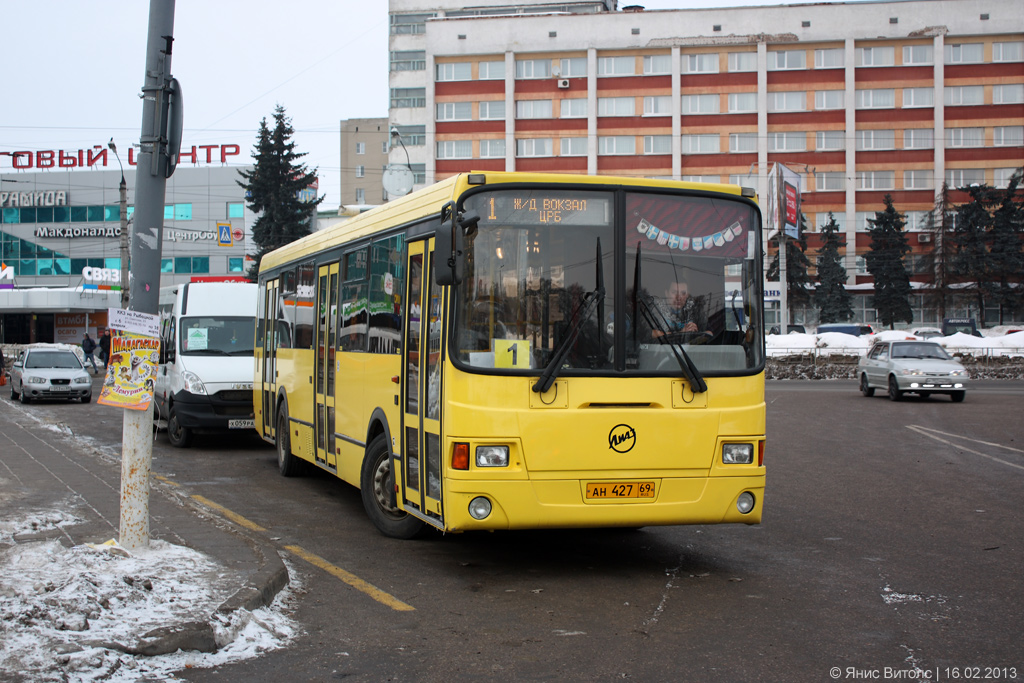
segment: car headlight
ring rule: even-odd
[[[45,384],[49,381],[45,377],[35,376],[29,376],[25,378],[26,382],[30,384]]]
[[[900,371],[900,375],[907,376],[917,376],[924,375],[924,372],[918,369],[909,368],[905,368]]]
[[[951,377],[968,377],[968,373],[966,369],[960,369],[958,370],[954,370],[949,373]]]
[[[73,384],[89,384],[91,381],[88,376],[81,376],[73,379]]]
[[[206,395],[207,393],[205,386],[198,376],[189,371],[182,371],[181,376],[184,390],[190,393],[200,395]]]

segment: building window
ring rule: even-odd
[[[365,189],[361,188],[357,188],[355,191],[355,203],[360,204],[365,204]]]
[[[395,35],[422,34],[425,32],[425,23],[427,19],[431,18],[436,15],[432,14],[390,14],[390,34]]]
[[[505,100],[490,100],[488,101],[481,101],[478,106],[479,116],[480,120],[499,119],[504,119],[506,114]]]
[[[730,93],[728,96],[728,113],[748,113],[757,111],[757,93],[751,92],[745,92],[743,93]]]
[[[426,138],[425,131],[425,125],[412,125],[404,126],[400,125],[392,127],[401,135],[403,143],[407,146],[421,146],[425,145]]]
[[[815,175],[815,184],[817,192],[834,191],[844,191],[846,188],[846,178],[844,172],[817,172]]]
[[[1015,41],[1013,42],[999,42],[993,43],[993,62],[1015,62],[1024,61],[1024,41]]]
[[[832,212],[832,217],[840,233],[845,231],[846,214],[841,211],[837,212]],[[817,225],[819,230],[829,222],[829,212],[821,212],[817,214]]]
[[[1003,126],[994,128],[993,146],[1020,146],[1024,145],[1024,126]]]
[[[583,77],[587,76],[587,57],[574,57],[572,58],[562,58],[560,61],[560,71],[559,75],[564,78],[577,77]]]
[[[952,128],[946,130],[946,146],[954,148],[967,148],[980,147],[984,146],[984,128]]]
[[[436,104],[436,120],[441,121],[467,121],[472,119],[472,106],[470,102],[444,102]]]
[[[826,49],[819,49],[815,50],[815,68],[823,69],[828,68],[842,68],[845,64],[845,51],[841,48],[830,48]]]
[[[560,100],[560,118],[585,118],[587,115],[587,99],[583,98],[569,98]]]
[[[560,140],[560,156],[587,156],[587,137],[562,137]]]
[[[365,165],[357,165],[355,168],[355,177],[360,178],[365,178]]]
[[[671,61],[671,55],[667,54],[661,55],[648,55],[643,57],[643,72],[645,75],[670,74],[672,66]]]
[[[669,135],[653,135],[644,137],[644,154],[655,154],[660,155],[672,153],[672,137]]]
[[[934,130],[931,128],[924,128],[920,129],[904,129],[904,149],[930,149],[934,148]]]
[[[667,116],[672,114],[671,96],[644,96],[644,116]]]
[[[856,66],[861,67],[875,67],[894,66],[894,61],[895,49],[891,46],[882,46],[880,47],[866,47],[855,49]]]
[[[227,218],[231,219],[234,218],[244,218],[244,203],[227,203]]]
[[[720,145],[720,136],[717,134],[696,134],[692,135],[681,135],[682,154],[717,154],[721,152]]]
[[[947,169],[945,177],[947,184],[952,188],[959,188],[966,187],[977,184],[979,185],[985,183],[985,178],[984,169]]]
[[[516,102],[516,118],[521,119],[547,119],[553,117],[552,100],[520,100]]]
[[[806,68],[806,50],[793,50],[791,51],[768,51],[768,71],[802,69]]]
[[[437,141],[437,159],[463,159],[472,158],[472,140],[451,140],[449,141]]]
[[[993,85],[993,104],[1015,104],[1024,103],[1024,83],[1017,84]]]
[[[693,54],[683,55],[682,60],[682,68],[684,73],[719,73],[719,57],[718,53],[704,53],[702,54]]]
[[[240,273],[244,272],[244,257],[228,257],[228,266],[227,271],[231,273]]]
[[[889,150],[895,149],[895,130],[858,130],[856,133],[856,147],[857,151]]]
[[[505,77],[505,63],[502,59],[501,61],[492,61],[480,62],[478,66],[478,74],[479,80],[503,80]]]
[[[472,65],[468,62],[458,62],[456,63],[446,63],[436,64],[436,81],[462,81],[471,80],[472,76]]]
[[[622,76],[635,74],[635,58],[631,56],[619,56],[615,57],[602,57],[598,58],[598,76]]]
[[[734,133],[729,136],[730,153],[743,153],[756,152],[758,140],[756,133]]]
[[[931,189],[933,185],[933,180],[932,171],[928,170],[905,170],[903,174],[904,188],[908,190],[919,189]]]
[[[934,63],[934,47],[930,44],[923,44],[921,45],[908,45],[903,47],[903,65],[930,65]]]
[[[944,102],[946,106],[965,105],[979,105],[984,104],[984,87],[979,85],[974,86],[948,86],[944,88]]]
[[[903,108],[913,108],[930,107],[934,106],[934,88],[928,87],[923,87],[919,88],[903,88]]]
[[[858,174],[858,190],[889,190],[894,189],[895,179],[895,171],[860,171]]]
[[[636,155],[635,136],[599,136],[598,141],[598,153],[602,155]]]
[[[957,64],[980,63],[983,61],[983,44],[979,43],[972,43],[968,44],[946,44],[944,48],[944,59],[946,64]]]
[[[869,90],[856,90],[856,108],[861,109],[893,108],[895,105],[895,93],[894,89],[873,89]]]
[[[807,95],[805,91],[783,91],[768,93],[768,112],[777,112],[806,111]]]
[[[768,134],[770,152],[795,151],[806,151],[806,146],[807,136],[806,132],[795,131],[793,132],[776,132]]]
[[[516,60],[515,64],[516,70],[516,79],[542,79],[551,77],[551,59],[538,59],[536,60]]]
[[[426,106],[426,99],[425,88],[390,88],[390,108],[420,108]]]
[[[598,116],[635,116],[635,98],[631,97],[598,97]]]
[[[732,52],[728,54],[728,68],[729,72],[752,72],[757,70],[757,52]]]
[[[845,149],[845,131],[837,130],[831,131],[818,131],[816,134],[816,145],[815,147],[817,151],[836,151]]]
[[[1008,187],[1010,179],[1019,169],[1017,168],[995,168],[994,171],[994,179],[993,186],[997,188],[1004,189]]]
[[[700,95],[682,95],[682,115],[693,114],[717,114],[720,110],[720,96],[717,94],[704,94]],[[665,97],[666,102],[670,101],[670,97]],[[646,98],[645,99],[645,110],[646,108]]]
[[[530,138],[528,139],[516,139],[516,157],[547,157],[552,156],[552,138]]]
[[[192,220],[192,203],[180,203],[182,204],[165,205],[164,220],[184,221],[188,221]],[[93,221],[92,214],[90,210],[89,221]],[[91,209],[94,207],[88,207]]]
[[[392,51],[390,54],[390,72],[402,71],[424,70],[426,66],[426,52],[421,49],[416,51]]]
[[[841,90],[820,90],[815,92],[815,110],[832,110],[845,108],[845,91]]]
[[[908,211],[903,215],[905,216],[906,228],[909,231],[920,231],[928,228],[932,213],[931,211]],[[931,187],[930,183],[927,188]]]
[[[366,150],[365,142],[355,142],[355,153],[358,155],[364,155]]]
[[[506,141],[503,139],[484,139],[480,141],[480,158],[502,158],[506,156]]]

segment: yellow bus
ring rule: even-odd
[[[474,171],[452,177],[266,254],[260,265],[254,397],[256,429],[276,447],[280,472],[287,477],[318,467],[359,488],[366,512],[382,534],[407,539],[430,527],[446,531],[734,523],[759,524],[763,504],[765,419],[761,215],[752,190],[737,186],[595,176]]]

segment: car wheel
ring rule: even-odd
[[[82,397],[81,398],[81,403],[85,404],[86,403],[90,403],[92,399],[92,396],[93,395],[89,394]]]
[[[960,402],[964,401],[966,392],[962,390],[958,391],[951,392],[950,397],[953,402]]]
[[[400,539],[411,539],[418,535],[425,527],[421,521],[398,508],[393,504],[395,483],[386,436],[381,434],[372,441],[366,450],[361,473],[361,495],[366,512],[377,529],[385,536]]]
[[[278,415],[276,435],[276,441],[278,464],[281,475],[287,477],[299,476],[302,472],[303,461],[290,452],[290,436],[287,409],[283,406]]]
[[[866,373],[862,373],[860,380],[860,390],[865,397],[873,397],[875,389],[869,385],[868,380]]]
[[[893,401],[899,401],[902,399],[903,393],[899,388],[896,380],[894,376],[890,376],[889,380],[888,389],[889,398]]]
[[[23,387],[22,386],[22,391],[20,394],[20,399],[21,403],[26,405],[30,403],[31,399],[29,398],[25,392]]]
[[[931,394],[930,392],[921,392],[920,391],[919,396],[922,400],[925,400],[929,398]]]
[[[179,448],[185,448],[189,446],[192,440],[193,434],[191,430],[182,426],[178,419],[177,413],[175,408],[171,407],[168,418],[167,425],[168,439],[172,446]]]
[[[11,400],[14,401],[19,399],[19,393],[15,391],[14,387],[14,383],[12,379],[11,382]]]

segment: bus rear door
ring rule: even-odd
[[[277,341],[275,337],[279,321],[278,308],[278,294],[279,280],[275,279],[267,282],[262,294],[264,298],[263,308],[265,312],[262,344],[261,391],[262,395],[261,430],[264,437],[271,440],[275,439],[276,421],[276,406],[277,374],[276,367]]]
[[[409,243],[407,260],[405,336],[406,342],[403,349],[403,434],[402,445],[403,463],[399,494],[406,511],[439,528],[443,528],[441,462],[441,371],[444,363],[441,352],[442,332],[444,328],[442,289],[434,282],[432,258],[433,239]]]
[[[337,469],[337,454],[335,442],[335,381],[336,365],[335,358],[338,304],[339,263],[326,266],[320,266],[318,274],[317,301],[316,359],[315,380],[315,402],[316,460],[319,465],[329,467],[332,471]]]

